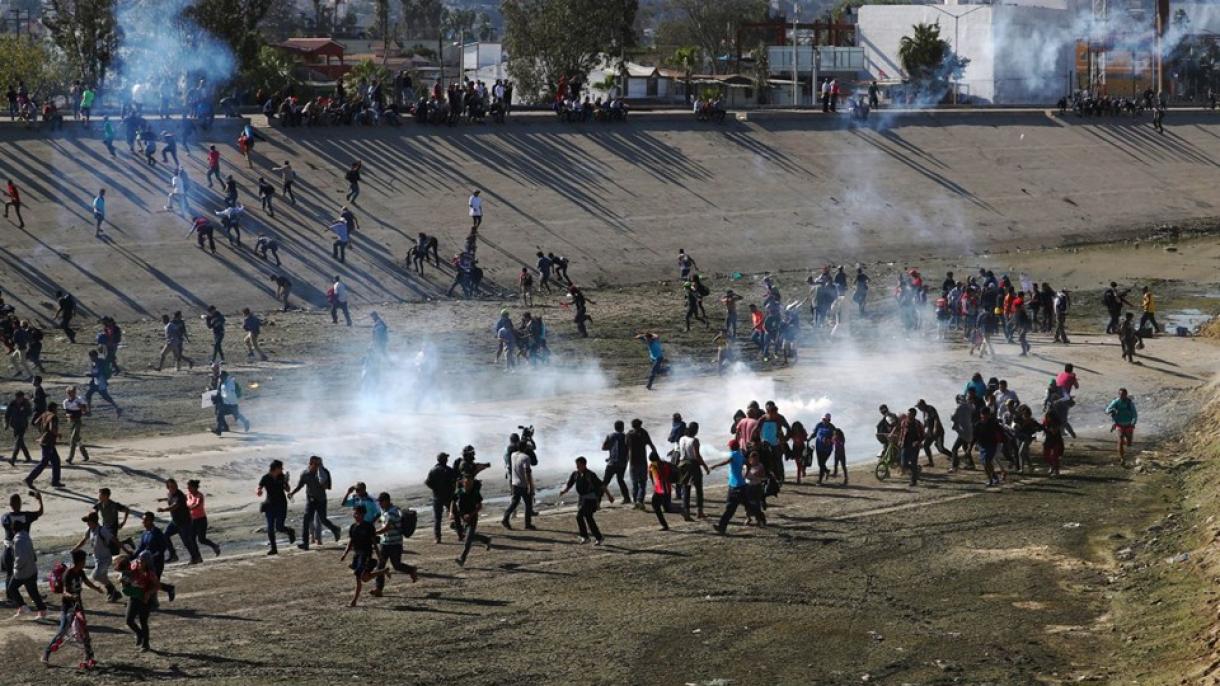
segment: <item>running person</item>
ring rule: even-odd
[[[1117,430],[1119,435],[1118,446],[1119,461],[1121,466],[1126,466],[1126,448],[1132,445],[1134,431],[1138,417],[1138,413],[1135,404],[1129,396],[1126,388],[1120,388],[1118,397],[1112,400],[1106,408],[1106,414],[1110,416],[1113,422],[1111,431]]]
[[[349,542],[339,561],[345,561],[349,553],[354,555],[350,565],[356,580],[355,592],[348,607],[356,607],[364,584],[375,577],[379,578],[389,572],[384,569],[377,571],[374,550],[376,534],[373,524],[366,519],[367,512],[364,505],[358,505],[353,508],[352,515],[353,522],[349,527]]]
[[[453,516],[459,532],[459,537],[465,540],[463,551],[455,560],[459,566],[464,566],[468,558],[471,549],[476,541],[482,543],[489,551],[491,547],[491,538],[477,532],[479,515],[482,508],[481,482],[474,477],[475,469],[462,472],[462,477],[454,496]]]
[[[286,532],[290,546],[295,543],[295,531],[284,524],[287,513],[289,493],[289,479],[283,468],[283,462],[277,459],[272,461],[267,472],[261,479],[256,490],[256,496],[266,498],[260,508],[266,520],[266,532],[269,544],[267,555],[278,555],[276,532]]]
[[[41,658],[41,663],[49,665],[51,653],[57,651],[73,633],[81,640],[85,658],[80,664],[80,668],[88,670],[96,666],[92,645],[85,623],[82,595],[83,587],[87,586],[100,594],[103,590],[87,577],[84,570],[86,555],[85,551],[77,549],[72,551],[72,565],[64,571],[61,581],[61,610],[58,629],[49,644],[44,648]]]
[[[220,546],[207,538],[208,522],[205,506],[205,494],[199,490],[200,481],[192,479],[187,482],[186,499],[185,503],[191,518],[191,528],[198,544],[206,545],[211,548],[216,556],[220,556]]]
[[[392,565],[395,571],[406,573],[414,583],[418,579],[416,567],[402,562],[402,557],[404,550],[404,540],[402,528],[403,512],[392,504],[390,494],[383,492],[378,495],[378,503],[381,513],[377,521],[376,534],[380,537],[377,570],[384,572],[375,576],[375,589],[370,593],[376,597],[380,597],[388,574],[387,565]]]
[[[613,495],[608,491],[600,478],[591,470],[587,469],[587,459],[581,455],[575,459],[576,470],[571,474],[565,486],[558,495],[561,497],[574,487],[579,497],[579,505],[577,515],[577,522],[580,535],[578,543],[587,544],[591,533],[597,546],[603,545],[604,539],[594,519],[594,515],[603,497],[607,498],[610,503],[614,502]]]

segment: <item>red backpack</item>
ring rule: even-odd
[[[62,593],[64,589],[64,578],[67,568],[62,561],[56,561],[51,570],[48,576],[48,585],[52,593]]]

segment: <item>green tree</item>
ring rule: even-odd
[[[274,0],[197,0],[183,11],[183,17],[194,21],[197,25],[228,45],[242,67],[252,64],[257,58],[262,43],[259,26],[271,8]]]
[[[392,82],[392,75],[386,67],[371,60],[365,60],[354,65],[344,76],[344,85],[349,93],[355,93],[361,82],[369,83],[378,82],[385,84]]]
[[[441,31],[446,13],[446,8],[441,0],[401,0],[403,20],[407,37],[412,38],[434,38]]]
[[[490,42],[495,40],[495,29],[492,23],[491,17],[485,12],[479,12],[478,17],[476,22],[477,26],[474,30],[478,40],[484,42]]]
[[[262,46],[259,51],[255,60],[246,70],[243,75],[243,79],[251,90],[262,89],[270,93],[278,93],[289,87],[297,87],[301,83],[295,74],[295,65],[293,60],[280,49],[270,46]]]
[[[639,0],[504,0],[502,11],[505,21],[505,48],[509,55],[508,71],[517,84],[517,92],[526,100],[542,100],[554,93],[560,79],[584,81],[590,71],[601,63],[607,56],[618,57],[635,42],[633,27]]]
[[[674,50],[670,62],[684,72],[684,91],[686,104],[690,105],[692,101],[691,82],[692,73],[699,64],[699,49],[694,46],[683,46]]]
[[[903,37],[900,41],[898,54],[900,62],[910,81],[922,89],[934,92],[941,92],[946,89],[948,80],[959,78],[970,60],[955,55],[947,41],[941,38],[939,24],[921,23],[913,26],[913,34]]]
[[[468,34],[472,34],[477,20],[477,14],[474,10],[466,9],[457,9],[446,12],[444,31],[452,38],[459,42],[464,43]]]
[[[311,30],[313,18],[306,15],[299,10],[294,0],[273,0],[267,13],[259,25],[259,32],[264,41],[271,43],[278,43],[296,35],[307,35]]]
[[[758,95],[757,100],[758,104],[766,104],[769,93],[769,60],[767,47],[766,43],[760,43],[749,53],[753,64],[752,75],[755,88]]]
[[[46,0],[42,17],[42,22],[55,46],[61,51],[68,65],[81,80],[99,87],[103,85],[107,69],[116,56],[120,38],[115,11],[115,0]]]
[[[69,82],[76,77],[63,59],[56,55],[43,43],[14,35],[2,35],[0,39],[0,82],[5,88],[23,81],[29,90],[38,97],[65,92]]]
[[[668,0],[665,13],[670,17],[659,25],[657,43],[664,45],[695,45],[711,64],[713,73],[717,73],[718,56],[733,50],[737,29],[741,24],[763,20],[766,16],[769,6],[768,0]]]

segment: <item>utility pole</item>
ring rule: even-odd
[[[792,68],[791,73],[793,81],[792,91],[793,107],[800,106],[799,91],[799,79],[797,42],[797,20],[799,12],[799,6],[794,1],[793,8],[792,35]]]
[[[378,0],[381,8],[383,41],[383,66],[387,64],[388,56],[388,41],[390,29],[390,21],[388,0]]]
[[[1155,42],[1155,82],[1158,98],[1163,94],[1163,71],[1162,40],[1169,8],[1169,4],[1167,0],[1158,0],[1156,7]]]

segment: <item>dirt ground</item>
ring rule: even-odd
[[[166,578],[179,584],[179,598],[153,617],[153,654],[135,653],[118,607],[88,596],[101,679],[115,682],[189,677],[212,683],[367,680],[386,667],[393,683],[558,684],[1123,683],[1176,683],[1174,660],[1147,665],[1148,621],[1155,581],[1137,573],[1164,568],[1177,541],[1148,542],[1150,528],[1189,510],[1185,476],[1158,462],[1200,452],[1207,444],[1173,442],[1210,397],[1220,349],[1212,339],[1165,337],[1150,341],[1139,366],[1120,362],[1115,341],[1101,334],[1100,288],[1118,274],[1126,287],[1153,283],[1163,320],[1220,313],[1220,240],[1162,236],[1136,243],[966,257],[919,263],[929,282],[984,266],[1073,289],[1072,345],[1064,348],[1037,334],[1033,359],[1018,358],[1012,345],[986,364],[965,355],[965,347],[897,330],[883,292],[904,263],[872,263],[876,317],[849,320],[848,337],[837,344],[810,338],[793,366],[761,362],[741,343],[742,368],[721,379],[712,369],[709,331],[681,331],[682,301],[675,281],[592,289],[593,338],[578,340],[557,296],[533,304],[551,327],[552,371],[519,369],[510,375],[494,364],[491,325],[508,302],[447,302],[377,306],[391,326],[391,353],[404,370],[425,345],[436,375],[398,377],[384,400],[358,392],[360,360],[369,336],[368,307],[353,312],[357,327],[333,326],[323,311],[269,313],[263,341],[272,362],[245,364],[235,330],[227,345],[255,430],[218,439],[206,432],[210,412],[200,409],[205,332],[193,322],[195,371],[152,373],[160,327],[151,321],[129,322],[113,394],[129,411],[120,421],[101,407],[88,424],[95,459],[64,472],[68,490],[48,493],[48,513],[35,530],[43,565],[66,549],[97,486],[106,485],[132,506],[153,507],[163,476],[203,478],[222,555],[196,567],[170,565]],[[828,407],[849,430],[851,485],[789,485],[771,510],[766,531],[736,525],[720,540],[706,523],[670,518],[674,530],[662,534],[651,515],[611,506],[598,515],[608,541],[602,548],[576,546],[572,506],[555,504],[554,487],[579,449],[601,465],[596,443],[614,417],[642,416],[660,444],[668,414],[678,409],[704,423],[710,452],[720,449],[732,408],[770,397],[807,425]],[[339,488],[359,478],[393,492],[397,502],[422,507],[421,472],[439,448],[455,454],[468,441],[496,464],[504,434],[526,420],[538,422],[545,486],[538,532],[504,532],[498,525],[503,485],[492,475],[484,529],[495,541],[459,569],[451,533],[434,546],[425,527],[408,546],[422,574],[418,585],[397,574],[383,596],[346,609],[352,581],[334,545],[264,559],[253,485],[271,458],[284,458],[295,472],[309,453],[325,454]],[[1028,475],[988,492],[977,472],[946,473],[942,457],[919,489],[872,477],[871,427],[877,401],[903,408],[925,395],[945,412],[974,369],[1008,378],[1029,403],[1066,360],[1077,364],[1083,387],[1065,476]],[[78,683],[71,646],[49,671],[35,660],[52,627],[29,621],[0,622],[8,683]],[[1130,386],[1141,403],[1140,468],[1119,469],[1100,407],[1121,383]],[[675,369],[651,394],[641,388],[648,362],[634,332],[659,331]],[[86,347],[48,340],[48,388],[62,388],[81,365]],[[731,287],[756,300],[759,274],[713,276],[713,293]],[[723,471],[709,477],[708,515],[722,510]],[[25,467],[0,465],[0,490],[16,492]],[[805,273],[780,273],[785,297],[799,298]],[[1199,585],[1183,584],[1172,605],[1187,608]],[[1183,641],[1193,641],[1199,626],[1174,624]],[[5,396],[23,385],[4,382]]]

